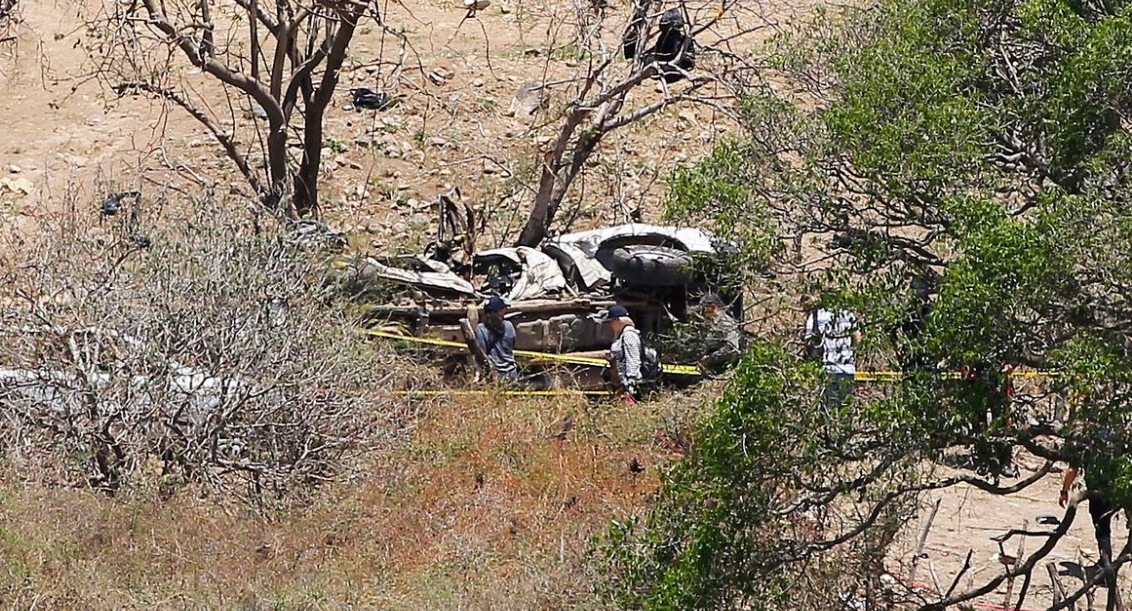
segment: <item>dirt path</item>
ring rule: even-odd
[[[945,592],[962,568],[968,552],[972,552],[972,567],[960,580],[956,591],[961,591],[973,582],[976,586],[1005,571],[999,559],[999,548],[994,538],[1025,525],[1032,531],[1051,530],[1057,526],[1038,524],[1039,516],[1062,516],[1064,511],[1057,504],[1062,473],[1050,473],[1021,493],[1007,496],[994,496],[967,485],[961,485],[929,498],[911,532],[905,533],[900,561],[905,580],[911,576],[910,561],[914,552],[916,540],[930,513],[930,506],[940,498],[940,507],[925,542],[925,557],[921,558],[914,580],[924,591],[935,592],[936,579]],[[1035,570],[1022,609],[1044,609],[1053,602],[1053,588],[1045,564],[1054,563],[1064,587],[1071,592],[1082,584],[1079,565],[1091,566],[1099,560],[1087,503],[1082,503],[1068,533]],[[977,599],[979,609],[994,609],[1005,603],[1006,582],[994,592]],[[1113,519],[1113,545],[1117,551],[1128,538],[1127,524],[1121,515]],[[1027,537],[1025,544],[1026,555],[1032,554],[1045,542],[1043,537]],[[1011,608],[1018,604],[1023,579],[1018,578],[1013,587]],[[1003,544],[1008,556],[1014,556],[1018,550],[1018,539],[1014,538]],[[1099,588],[1095,593],[1098,608],[1104,608],[1105,592]],[[1128,592],[1129,578],[1124,573],[1120,581],[1122,591]],[[1022,469],[1021,478],[1034,472]],[[1036,459],[1030,458],[1027,462],[1037,463]],[[1005,480],[1007,485],[1018,480]]]

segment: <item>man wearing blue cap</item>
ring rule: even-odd
[[[508,306],[501,297],[492,296],[483,308],[483,321],[477,325],[475,333],[477,341],[487,357],[499,380],[516,381],[518,377],[518,370],[514,354],[514,348],[516,341],[516,332],[512,323],[503,319]]]
[[[606,358],[615,366],[621,386],[630,401],[637,392],[641,379],[641,365],[642,341],[639,332],[625,307],[620,305],[613,305],[606,314],[602,321],[611,326],[615,339]]]

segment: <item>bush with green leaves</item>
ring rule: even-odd
[[[775,82],[752,88],[742,109],[745,131],[672,177],[669,212],[675,220],[711,221],[719,231],[740,237],[751,265],[777,272],[779,287],[754,286],[755,292],[825,292],[856,313],[865,332],[862,357],[880,368],[916,365],[896,384],[857,395],[850,414],[823,412],[794,383],[788,369],[768,367],[766,348],[757,349],[696,439],[703,446],[670,476],[644,531],[615,530],[619,562],[612,573],[627,603],[644,608],[787,608],[812,589],[800,580],[782,580],[783,572],[800,566],[792,533],[778,528],[765,473],[774,473],[786,496],[805,492],[824,474],[849,484],[857,482],[843,456],[864,445],[877,466],[869,476],[918,489],[939,489],[963,481],[991,494],[1017,493],[1036,483],[1058,460],[1084,465],[1087,481],[1124,509],[1132,508],[1128,487],[1132,384],[1132,218],[1129,161],[1132,157],[1132,6],[1126,2],[1078,2],[1067,0],[882,0],[864,7],[826,8],[768,46]],[[1019,447],[1049,462],[1036,473],[1011,485],[1002,484],[1001,450]],[[973,588],[918,602],[920,608],[945,609],[990,591],[1006,578],[1001,572]],[[1013,570],[1028,575],[1066,533],[1062,526],[1050,531]],[[1021,383],[1008,401],[1005,371],[1012,367],[1048,370],[1053,376]],[[783,425],[825,431],[826,439],[806,439]],[[960,467],[959,475],[929,475],[945,460]],[[739,404],[749,428],[725,427]],[[758,442],[764,434],[779,434],[783,448]],[[773,340],[795,342],[802,332],[800,319],[791,333]],[[1113,559],[1117,568],[1132,557],[1127,545]],[[850,446],[828,434],[848,426]],[[868,500],[825,504],[843,510]],[[1072,503],[1061,523],[1071,524],[1077,508]],[[776,422],[770,412],[789,414],[789,422]],[[737,562],[724,540],[743,551]],[[752,564],[768,557],[770,569]]]
[[[710,415],[699,426],[687,456],[665,475],[662,490],[647,518],[615,522],[595,557],[606,570],[608,594],[624,607],[644,609],[829,609],[849,601],[891,596],[879,585],[883,560],[893,536],[911,515],[909,504],[924,484],[915,457],[907,452],[911,439],[891,413],[858,414],[853,405],[827,406],[822,399],[822,376],[816,365],[804,363],[771,342],[758,342],[751,348]],[[794,587],[805,570],[822,576],[829,590],[804,592]]]

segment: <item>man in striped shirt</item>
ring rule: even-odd
[[[603,322],[610,325],[616,338],[607,354],[607,358],[616,368],[621,387],[626,394],[627,399],[633,398],[637,393],[641,379],[641,365],[642,341],[639,332],[625,307],[620,305],[612,306],[603,319]]]
[[[861,337],[855,316],[846,309],[833,309],[825,305],[823,300],[806,318],[804,338],[807,342],[820,342],[821,359],[828,379],[825,396],[827,406],[842,406],[852,393],[856,371],[854,344],[859,342]]]

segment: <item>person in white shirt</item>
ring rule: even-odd
[[[828,380],[825,395],[826,404],[832,406],[842,406],[853,391],[856,368],[855,352],[854,348],[861,338],[856,317],[846,309],[827,307],[824,298],[806,317],[804,332],[804,338],[808,346],[824,366]]]

